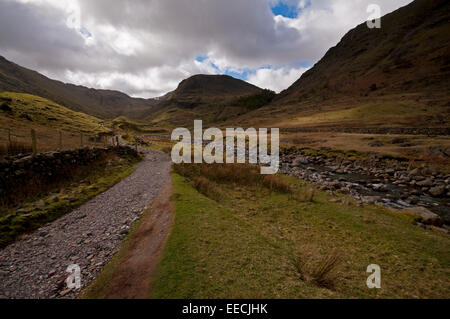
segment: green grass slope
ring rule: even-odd
[[[28,94],[7,92],[0,92],[0,128],[8,128],[8,124],[19,122],[23,124],[23,126],[38,125],[56,129],[84,132],[94,134],[96,133],[109,132],[109,130],[101,125],[103,121],[95,117],[80,112],[76,112],[60,105],[47,99]]]
[[[172,197],[176,207],[175,221],[150,293],[151,298],[419,298],[445,298],[449,295],[450,244],[448,235],[422,229],[412,224],[410,216],[372,205],[363,207],[330,202],[331,197],[324,193],[316,193],[312,202],[293,200],[289,195],[251,187],[216,184],[216,192],[206,191],[210,198],[198,192],[189,181],[179,175],[173,174],[175,193]],[[366,269],[369,264],[379,264],[382,270],[382,289],[368,289],[366,285],[367,274]],[[323,281],[313,279],[319,277],[316,270],[330,264],[332,269]],[[299,181],[288,178],[289,183],[300,192],[304,187]]]

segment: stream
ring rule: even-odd
[[[285,174],[299,178],[318,184],[322,190],[337,191],[350,195],[354,198],[362,202],[373,203],[380,203],[388,207],[401,210],[407,208],[421,206],[437,214],[444,220],[445,224],[450,225],[450,199],[449,195],[433,196],[423,188],[419,187],[414,183],[404,181],[413,181],[413,178],[405,178],[402,173],[392,169],[386,170],[382,173],[370,174],[368,169],[357,168],[347,165],[347,169],[342,169],[342,165],[331,164],[330,162],[325,163],[321,157],[316,164],[313,157],[307,157],[301,156],[299,160],[292,156],[287,158],[282,156],[281,172]],[[450,189],[448,178],[442,182],[446,184],[446,190]],[[441,183],[441,179],[432,177],[436,183]],[[395,178],[400,175],[404,180]],[[417,180],[427,180],[421,177]],[[446,178],[440,174],[439,177]]]

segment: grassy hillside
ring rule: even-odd
[[[302,116],[287,120],[279,125],[282,126],[298,126],[341,125],[366,127],[371,126],[415,126],[413,127],[440,125],[448,125],[450,122],[450,109],[437,107],[430,107],[416,102],[406,101],[384,101],[386,102],[370,103],[355,107],[342,110],[325,112]]]
[[[201,119],[206,123],[220,123],[230,118],[235,118],[240,115],[247,113],[264,105],[270,101],[273,97],[265,91],[244,81],[223,75],[196,75],[181,82],[178,88],[172,93],[156,107],[149,112],[147,118],[150,122],[160,126],[177,127],[181,126],[186,127],[192,126],[195,119]]]
[[[153,107],[158,101],[154,100],[132,98],[125,94],[117,91],[92,89],[85,87],[64,83],[50,79],[37,72],[24,68],[16,64],[11,62],[0,56],[0,91],[8,91],[20,93],[27,93],[44,97],[73,110],[82,112],[102,118],[113,118],[122,115],[139,118],[143,112],[147,111]]]
[[[92,116],[79,112],[75,112],[52,101],[36,96],[22,93],[0,92],[0,143],[5,145],[8,141],[8,129],[11,133],[11,138],[13,142],[24,143],[28,145],[31,143],[30,133],[30,129],[35,129],[38,141],[38,150],[51,150],[57,148],[59,141],[59,135],[58,131],[62,131],[63,137],[63,148],[80,147],[80,133],[85,134],[84,143],[87,145],[89,136],[94,136],[100,133],[107,133],[111,130],[102,125],[102,120]]]
[[[1,114],[2,120],[6,119],[22,121],[27,121],[34,124],[47,126],[60,129],[79,131],[89,133],[95,133],[108,132],[109,130],[99,125],[104,122],[97,118],[80,112],[76,112],[64,107],[44,98],[28,94],[5,92],[0,93]]]

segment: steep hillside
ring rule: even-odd
[[[181,82],[176,90],[167,95],[162,100],[159,105],[148,112],[147,117],[149,120],[160,125],[178,126],[183,125],[188,126],[193,124],[193,120],[197,119],[201,119],[209,123],[221,122],[229,118],[234,118],[239,115],[244,114],[264,104],[258,105],[259,101],[271,100],[270,93],[246,82],[226,75],[196,75]]]
[[[312,114],[375,104],[374,108],[386,111],[385,103],[400,105],[404,115],[410,117],[405,121],[400,121],[399,125],[448,125],[450,74],[450,2],[443,0],[416,0],[411,4],[383,17],[381,29],[370,29],[364,23],[347,33],[336,47],[331,48],[321,60],[289,88],[280,94],[270,106],[249,114],[243,121],[251,122],[252,118],[277,118],[282,122],[293,115],[308,116]],[[439,115],[435,119],[422,116],[431,110]],[[313,118],[312,122],[304,120],[296,124],[303,125],[315,125]],[[378,121],[372,122],[358,122],[365,125],[380,125]],[[359,121],[365,117],[360,114],[358,118],[347,118]],[[328,123],[336,124],[335,117]],[[382,122],[387,125],[396,123]],[[296,125],[295,121],[290,121],[292,125]],[[328,121],[322,118],[321,123]],[[399,108],[393,107],[393,111]]]
[[[2,92],[0,95],[0,122],[11,121],[16,121],[21,122],[24,127],[30,124],[46,126],[51,128],[91,133],[109,132],[109,130],[102,126],[102,120],[92,116],[82,113],[73,111],[54,102],[34,95],[8,92]]]
[[[27,93],[49,99],[57,103],[73,110],[104,118],[113,118],[122,115],[126,115],[132,117],[139,117],[141,113],[150,109],[158,102],[155,100],[151,100],[132,98],[125,94],[117,91],[103,90],[98,90],[64,83],[50,79],[37,72],[24,68],[1,57],[0,58],[0,91],[7,91],[21,93]]]
[[[28,94],[9,92],[0,92],[0,157],[4,152],[4,147],[11,142],[30,147],[31,141],[30,130],[35,129],[39,151],[54,150],[59,148],[60,136],[61,131],[61,140],[63,148],[73,148],[80,147],[80,133],[84,134],[83,141],[84,145],[94,145],[96,141],[91,140],[100,134],[106,134],[112,132],[104,126],[101,119],[79,112],[74,111],[47,99]],[[103,141],[97,141],[102,145]]]

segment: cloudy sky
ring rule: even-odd
[[[330,47],[336,45],[345,33],[368,18],[367,7],[374,2],[381,7],[383,15],[411,2],[412,0],[75,0],[0,0],[0,55],[16,63],[35,70],[55,79],[96,88],[116,89],[133,96],[148,97],[160,96],[175,89],[181,80],[195,74],[228,74],[264,88],[280,91],[288,87],[325,54]]]

